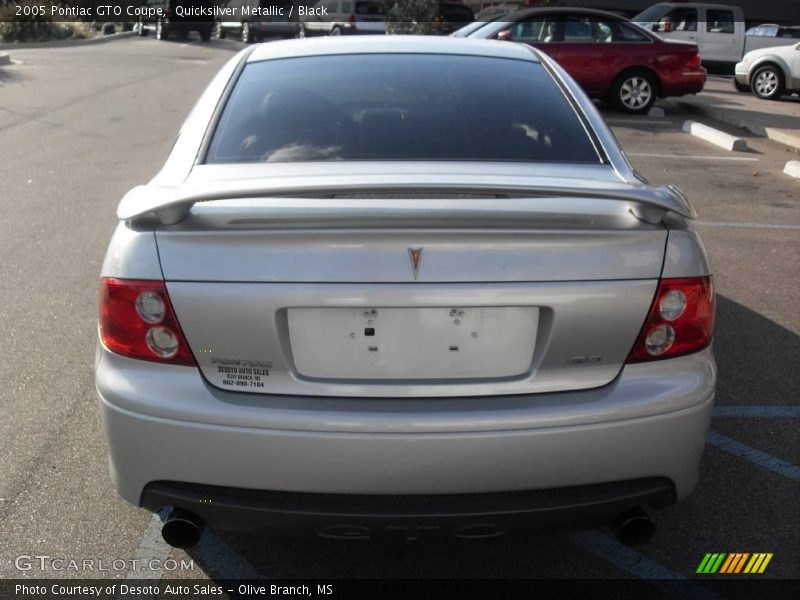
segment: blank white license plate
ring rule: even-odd
[[[509,377],[523,374],[530,369],[537,330],[538,307],[478,307],[376,308],[292,308],[288,310],[288,322],[293,360],[298,373],[309,378],[344,379],[479,379]]]

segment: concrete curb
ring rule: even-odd
[[[57,48],[79,46],[85,46],[106,43],[120,39],[134,36],[135,32],[123,32],[107,35],[102,35],[94,38],[84,39],[63,40],[40,42],[10,43],[0,44],[0,51],[5,50],[42,48]]]
[[[0,53],[0,66],[11,64],[11,60],[9,55],[7,53],[1,52]]]
[[[729,151],[747,151],[748,147],[745,139],[733,136],[703,124],[693,121],[686,121],[683,126],[683,131],[701,139]]]
[[[800,180],[800,161],[790,161],[786,163],[786,164],[783,172],[788,175],[795,178]]]
[[[677,104],[692,112],[747,131],[758,136],[764,137],[800,150],[800,131],[768,127],[743,118],[734,113],[723,108],[717,108],[701,105],[693,102],[676,99]]]

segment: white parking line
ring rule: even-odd
[[[646,557],[637,551],[618,542],[596,531],[586,531],[566,534],[564,536],[581,549],[610,563],[618,569],[644,580],[660,580],[652,583],[658,587],[665,588],[671,592],[673,597],[688,598],[700,600],[715,600],[721,597],[710,590],[690,581],[684,576],[651,559]]]
[[[796,405],[745,405],[741,406],[727,405],[714,407],[713,417],[732,417],[755,418],[795,418],[800,417],[800,406]]]
[[[619,118],[617,119],[606,119],[607,124],[618,124],[622,125],[631,124],[647,125],[666,126],[670,126],[674,124],[670,121],[658,120],[630,119]]]
[[[713,431],[708,433],[707,442],[710,445],[723,450],[785,477],[796,481],[800,481],[800,467],[792,464],[784,460],[768,454]]]
[[[727,161],[750,162],[756,162],[760,161],[760,158],[750,157],[736,157],[720,156],[698,155],[665,154],[649,153],[625,152],[629,156],[653,158],[681,159],[702,160],[716,160]]]
[[[782,224],[755,223],[749,222],[730,222],[716,221],[694,220],[693,224],[702,226],[721,227],[757,229],[780,229],[795,230],[800,229],[800,225]]]

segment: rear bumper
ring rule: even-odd
[[[670,482],[676,501],[688,495],[695,486],[712,411],[716,369],[711,349],[676,359],[627,366],[610,385],[591,390],[546,394],[460,398],[392,399],[275,396],[224,392],[207,384],[197,369],[125,359],[100,347],[96,363],[96,382],[99,404],[109,448],[111,475],[121,496],[132,504],[157,508],[144,492],[152,482],[180,482],[239,489],[322,494],[423,496],[549,490],[658,477]]]
[[[695,71],[684,71],[679,74],[670,80],[666,81],[662,80],[661,87],[661,96],[679,96],[699,93],[703,91],[707,78],[707,70],[702,67]]]
[[[671,482],[664,477],[557,489],[477,494],[409,496],[315,494],[262,491],[161,481],[148,484],[142,496],[142,506],[154,512],[165,506],[179,507],[193,513],[213,528],[232,531],[279,531],[285,533],[315,534],[334,539],[416,539],[422,536],[447,535],[469,539],[493,537],[512,529],[524,527],[539,530],[583,529],[608,523],[632,507],[643,505],[662,507],[675,502],[675,492]]]

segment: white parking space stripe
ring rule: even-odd
[[[713,417],[719,417],[767,418],[795,418],[800,417],[800,406],[794,405],[746,405],[742,406],[718,406],[714,408]]]
[[[643,580],[668,580],[653,583],[659,587],[663,587],[671,591],[674,597],[711,600],[720,598],[717,594],[695,583],[689,581],[682,575],[653,560],[646,557],[634,549],[626,546],[596,531],[565,533],[565,537],[581,549],[610,563],[618,569]]]
[[[779,229],[796,230],[800,229],[800,225],[782,224],[755,223],[749,222],[735,222],[713,221],[697,220],[692,223],[700,226],[721,227],[739,228],[756,229]]]
[[[130,570],[126,577],[127,580],[148,579],[160,579],[163,574],[163,563],[171,553],[171,548],[161,537],[162,522],[158,514],[154,514],[145,532],[134,557],[136,570]],[[151,563],[160,568],[156,569],[150,569]]]
[[[621,119],[606,119],[606,123],[614,125],[615,124],[624,125],[631,124],[646,125],[669,126],[673,125],[672,121],[657,120],[651,120],[629,119],[619,118]]]
[[[650,158],[684,159],[699,160],[714,160],[727,161],[750,162],[756,162],[760,161],[760,158],[750,157],[737,157],[721,156],[699,155],[664,154],[648,153],[626,152],[627,156],[643,157]]]
[[[800,481],[800,467],[792,464],[784,460],[768,454],[713,431],[708,433],[707,442],[710,445],[723,450],[785,477],[796,481]]]

